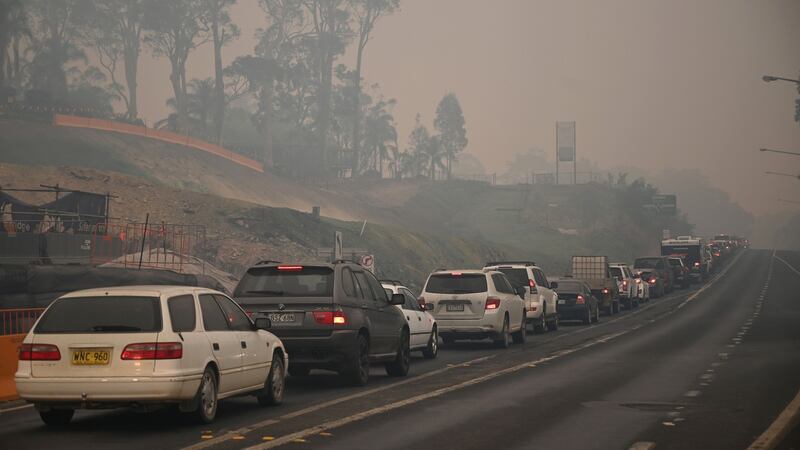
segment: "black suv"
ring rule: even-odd
[[[401,294],[390,298],[372,273],[354,262],[342,261],[328,264],[289,264],[273,262],[264,262],[251,267],[239,282],[234,292],[234,299],[253,317],[266,315],[272,322],[270,331],[281,339],[290,356],[289,373],[297,377],[307,376],[311,369],[333,370],[354,384],[363,386],[368,380],[371,363],[385,363],[387,373],[392,376],[406,376],[410,363],[409,327],[401,311],[392,305],[402,304],[406,301]]]

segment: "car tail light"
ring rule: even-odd
[[[628,286],[628,282],[627,280],[623,280],[623,287],[627,287]]]
[[[340,311],[314,311],[313,314],[315,320],[318,324],[329,325],[345,325],[347,322],[344,312]]]
[[[607,294],[609,293],[609,289],[605,288],[602,291],[603,294]]]
[[[701,266],[700,265],[700,262],[694,262],[694,266],[697,267]]]
[[[576,304],[582,305],[585,304],[585,299],[582,295],[578,295],[577,297]]]
[[[57,346],[49,344],[21,344],[19,348],[19,360],[24,361],[57,361],[61,359],[60,351]]]
[[[287,271],[294,272],[301,271],[303,270],[303,266],[297,265],[288,265],[284,266],[278,266],[277,270],[282,271]]]
[[[451,272],[451,274],[450,275],[454,277],[459,277],[463,275],[462,272]]]
[[[649,284],[654,285],[655,285],[657,280],[655,279],[657,278],[652,278],[649,280]]]
[[[499,308],[500,304],[500,299],[496,297],[488,297],[486,300],[485,306],[485,310],[494,310]]]
[[[124,349],[121,355],[121,360],[153,360],[182,359],[182,344],[178,342],[166,342],[164,343],[136,343],[127,345]]]

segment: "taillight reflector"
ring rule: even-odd
[[[529,287],[532,288],[536,288],[536,285],[534,280],[533,279],[529,279]]]
[[[60,351],[57,346],[49,344],[21,344],[19,348],[19,360],[24,361],[57,361],[61,359]]]
[[[494,310],[499,308],[500,303],[500,299],[496,297],[488,297],[486,300],[485,306],[485,310]]]
[[[182,344],[178,342],[165,342],[163,343],[136,343],[127,345],[124,349],[121,355],[121,360],[153,360],[182,359]]]
[[[341,311],[314,311],[313,314],[315,321],[320,324],[327,325],[345,325],[347,322],[345,314]]]
[[[582,295],[578,295],[577,297],[576,304],[585,304],[585,299]]]

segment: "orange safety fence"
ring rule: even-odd
[[[17,398],[17,393],[14,381],[14,374],[17,369],[18,349],[26,334],[43,312],[45,308],[26,308],[24,309],[0,309],[0,401],[9,401]]]
[[[129,134],[151,138],[166,142],[190,147],[210,153],[256,171],[264,173],[263,165],[259,162],[236,153],[214,144],[182,134],[154,129],[110,120],[59,114],[54,114],[53,125],[60,126],[95,129]]]

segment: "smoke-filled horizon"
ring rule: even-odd
[[[533,147],[555,152],[555,120],[577,121],[577,156],[597,162],[602,168],[639,167],[652,174],[671,169],[696,169],[748,211],[758,215],[795,208],[792,204],[777,202],[778,197],[800,200],[800,182],[792,178],[764,175],[769,169],[800,174],[800,158],[757,152],[760,147],[800,150],[800,125],[793,120],[796,89],[788,83],[765,83],[760,78],[765,74],[796,77],[800,68],[800,3],[792,0],[753,2],[742,0],[679,0],[667,2],[624,0],[597,2],[589,0],[505,1],[403,0],[400,11],[381,19],[367,48],[364,65],[365,87],[376,82],[384,96],[398,100],[394,109],[401,149],[405,144],[418,112],[430,128],[438,101],[448,92],[456,93],[464,111],[469,142],[466,152],[476,156],[489,171],[502,172],[515,154]],[[167,115],[164,99],[171,96],[167,62],[144,53],[141,62],[141,112],[150,123]],[[268,24],[255,0],[240,0],[231,14],[242,30],[241,37],[224,49],[226,62],[253,51],[255,30]],[[203,78],[212,74],[212,54],[207,44],[193,52],[189,59],[189,78]],[[356,59],[352,48],[335,62],[353,67]]]

